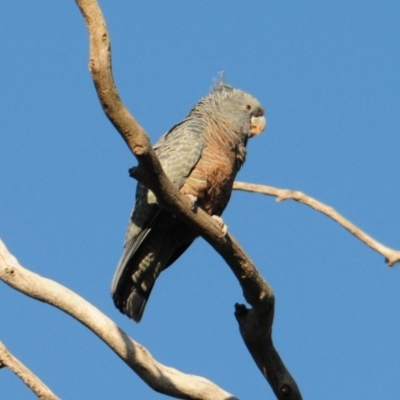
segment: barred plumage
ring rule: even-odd
[[[264,111],[257,99],[245,92],[233,88],[222,83],[215,88],[212,93],[199,101],[184,120],[174,126],[153,146],[166,174],[179,189],[182,194],[195,196],[197,205],[210,215],[221,215],[229,200],[234,179],[245,159],[247,139],[264,130],[265,124]],[[112,297],[117,308],[123,313],[137,322],[141,320],[145,305],[158,275],[178,258],[192,243],[196,236],[184,223],[158,206],[154,194],[142,185],[138,184],[135,206],[131,216],[126,237],[124,252],[116,270],[112,285]]]

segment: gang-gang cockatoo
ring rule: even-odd
[[[264,110],[259,101],[251,95],[221,82],[213,88],[210,94],[200,100],[183,120],[174,126],[158,140],[154,149],[166,174],[183,195],[187,195],[210,216],[220,216],[229,201],[235,176],[245,160],[247,139],[261,133],[266,125]],[[184,222],[159,207],[154,194],[139,182],[137,188],[135,205],[130,219],[125,241],[124,251],[116,270],[112,284],[112,297],[117,308],[123,313],[137,322],[141,320],[145,306],[155,282],[160,273],[173,263],[189,247],[197,236]]]

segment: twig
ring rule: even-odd
[[[39,399],[44,400],[59,400],[59,398],[31,371],[9,352],[2,342],[0,342],[0,367],[7,367],[13,372],[35,393]]]
[[[268,355],[276,352],[272,344],[271,335],[274,307],[274,296],[272,290],[259,273],[254,265],[233,237],[228,234],[224,236],[216,222],[200,209],[192,210],[191,203],[189,199],[181,195],[165,174],[152,148],[145,132],[130,114],[121,101],[114,83],[111,70],[111,54],[109,37],[104,19],[96,0],[76,0],[84,18],[89,32],[90,48],[90,58],[89,67],[97,92],[101,104],[106,115],[121,135],[137,159],[139,164],[137,168],[131,171],[131,175],[143,183],[154,192],[161,207],[166,209],[180,218],[202,236],[226,261],[238,279],[246,299],[253,307],[252,318],[259,319],[259,326],[269,325],[265,335],[251,336],[242,336],[245,341],[257,340],[266,353],[265,363],[261,365],[253,355],[259,367],[279,399],[302,399],[298,387],[286,368],[282,369],[276,358]],[[242,318],[237,318],[242,330],[249,318],[242,314]],[[250,326],[246,331],[251,332]],[[271,379],[274,375],[278,379]],[[272,373],[276,369],[277,373]]]
[[[51,280],[42,277],[22,267],[11,254],[0,239],[0,279],[13,288],[33,298],[47,303],[67,313],[87,327],[101,339],[130,367],[151,387],[158,392],[180,399],[201,400],[237,400],[236,398],[205,378],[185,374],[175,369],[165,366],[154,360],[148,350],[133,340],[109,318],[99,310],[84,299],[67,288]]]
[[[310,197],[299,191],[295,191],[286,189],[281,189],[264,185],[252,184],[241,182],[234,182],[234,189],[239,190],[259,193],[276,197],[278,202],[291,199],[304,204],[324,214],[335,221],[368,246],[380,254],[385,257],[385,261],[388,266],[393,266],[395,263],[400,262],[400,251],[392,249],[382,244],[367,234],[344,217],[332,208]]]

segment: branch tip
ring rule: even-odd
[[[233,189],[258,193],[276,197],[276,202],[280,202],[291,199],[304,204],[324,214],[336,222],[348,231],[354,236],[375,251],[385,257],[385,261],[388,266],[392,266],[400,261],[400,251],[389,248],[367,234],[340,214],[332,207],[321,202],[299,191],[295,191],[287,189],[282,189],[264,185],[246,183],[242,182],[234,182]]]

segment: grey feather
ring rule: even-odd
[[[229,199],[234,178],[245,159],[247,139],[251,136],[251,118],[253,114],[259,116],[264,112],[259,102],[251,95],[220,82],[209,95],[200,100],[192,109],[184,120],[174,126],[154,144],[154,149],[166,174],[182,192],[196,196],[200,207],[210,214],[221,215]],[[137,187],[136,200],[128,226],[123,254],[117,267],[113,280],[111,290],[114,303],[119,310],[137,322],[141,320],[146,303],[156,280],[160,273],[177,259],[190,245],[197,236],[193,231],[173,215],[161,210],[153,193],[140,183]]]

